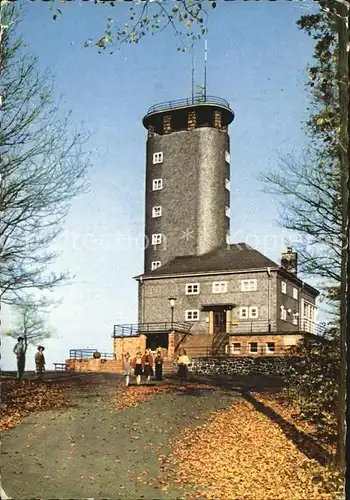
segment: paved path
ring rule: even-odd
[[[109,374],[92,374],[88,377],[90,389],[77,391],[74,395],[75,406],[71,409],[41,413],[27,417],[14,429],[3,433],[1,476],[3,489],[12,499],[116,499],[121,498],[134,499],[176,499],[184,495],[174,485],[166,492],[162,490],[162,485],[157,478],[161,473],[158,454],[167,454],[169,439],[179,437],[184,427],[201,425],[215,410],[228,407],[238,395],[230,390],[199,389],[161,394],[137,407],[114,409],[111,404],[117,393],[116,387],[124,382],[120,376]]]

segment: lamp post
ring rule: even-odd
[[[171,328],[173,331],[173,324],[174,314],[174,310],[176,298],[171,298],[173,297],[169,298],[168,298],[170,309],[171,307]]]

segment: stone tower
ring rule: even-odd
[[[234,114],[226,100],[215,97],[196,97],[189,99],[174,101],[152,106],[143,119],[143,124],[148,132],[147,143],[145,229],[146,240],[144,262],[144,273],[147,274],[176,257],[193,255],[198,256],[205,254],[226,243],[229,238],[230,218],[230,154],[228,126],[234,119]]]

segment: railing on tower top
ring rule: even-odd
[[[161,322],[157,323],[150,323],[130,324],[114,325],[113,332],[113,337],[122,336],[135,336],[139,335],[143,333],[168,333],[172,331],[175,331],[183,333],[188,333],[192,327],[192,323],[166,322]]]
[[[201,104],[216,104],[222,106],[231,110],[229,103],[224,99],[219,97],[211,96],[203,96],[199,95],[190,98],[164,102],[160,103],[154,105],[149,108],[146,115],[156,112],[169,109],[174,109],[180,107]]]

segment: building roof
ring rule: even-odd
[[[160,267],[147,274],[137,275],[135,279],[150,279],[176,277],[177,275],[210,274],[214,274],[227,273],[257,271],[269,268],[280,273],[286,277],[301,285],[313,295],[319,295],[318,290],[304,282],[295,275],[287,271],[278,264],[251,247],[245,243],[238,243],[219,247],[211,252],[198,256],[183,256],[177,257]]]
[[[279,265],[245,243],[239,243],[220,247],[206,254],[199,256],[185,256],[177,257],[164,265],[152,271],[148,276],[159,276],[172,274],[187,273],[230,271],[235,271],[255,269],[261,269],[269,267],[279,268]]]

